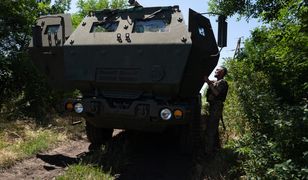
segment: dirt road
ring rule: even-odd
[[[87,141],[83,140],[76,141],[70,140],[70,141],[63,143],[57,148],[47,152],[38,154],[34,157],[25,160],[17,164],[11,168],[0,172],[0,180],[8,180],[29,179],[52,179],[62,173],[68,165],[72,164],[77,162],[77,156],[82,153],[86,152],[89,144]]]
[[[96,164],[103,168],[106,172],[110,172],[116,179],[125,180],[169,180],[175,179],[179,180],[194,179],[225,179],[225,174],[227,167],[224,161],[221,161],[224,157],[209,161],[202,159],[198,161],[193,161],[191,157],[180,153],[175,141],[166,134],[150,133],[122,132],[117,131],[114,135],[113,139],[109,142],[104,151],[97,153],[100,155],[93,155],[97,158],[88,158],[89,159],[94,159],[87,162],[91,164]],[[72,140],[62,144],[56,149],[43,153],[37,154],[36,157],[31,158],[17,164],[11,168],[0,172],[0,180],[33,179],[53,179],[63,173],[70,164],[78,163],[80,155],[88,151],[89,144],[85,139],[74,141]],[[86,161],[88,154],[82,157],[84,163]]]

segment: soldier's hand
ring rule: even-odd
[[[208,76],[204,76],[204,80],[206,83],[210,83],[211,82],[208,78]]]

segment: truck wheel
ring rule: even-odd
[[[192,119],[191,119],[190,123],[184,126],[180,127],[180,148],[182,153],[194,155],[200,152],[200,149],[202,152],[203,143],[202,138],[203,132],[202,134],[201,121],[201,100],[199,96],[194,102],[194,106]]]
[[[112,138],[113,129],[99,128],[98,128],[94,126],[90,123],[87,120],[86,123],[86,131],[87,137],[90,142],[89,150],[96,150],[100,149],[101,145],[106,143],[106,142]]]

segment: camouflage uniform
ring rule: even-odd
[[[220,144],[219,143],[219,133],[218,131],[219,121],[222,117],[223,108],[223,104],[226,98],[227,93],[228,89],[228,82],[223,79],[220,80],[213,83],[214,88],[218,91],[219,95],[215,96],[210,88],[209,87],[206,96],[207,96],[207,100],[209,103],[209,117],[206,124],[207,125],[206,136],[207,146],[206,150],[208,153],[213,152],[215,147],[219,148]]]

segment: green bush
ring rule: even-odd
[[[231,131],[235,131],[241,137],[234,140],[228,144],[238,152],[241,156],[241,169],[248,177],[271,178],[284,179],[293,178],[301,179],[308,176],[307,171],[308,160],[307,155],[308,144],[307,137],[308,121],[307,117],[308,111],[307,106],[307,102],[304,101],[298,105],[282,103],[278,97],[272,89],[269,76],[263,72],[256,71],[249,62],[243,60],[239,61],[229,61],[228,66],[230,72],[228,78],[230,88],[227,101],[225,107],[225,118],[231,128]]]
[[[308,40],[307,32],[308,26],[308,6],[304,1],[296,0],[292,0],[285,6],[280,8],[275,18],[270,21],[268,25],[253,30],[250,39],[246,40],[244,48],[235,60],[229,59],[226,63],[230,73],[227,78],[230,88],[225,107],[225,118],[231,126],[231,130],[235,131],[236,137],[226,145],[233,148],[240,156],[240,161],[241,165],[239,168],[240,173],[252,179],[308,179],[308,132],[307,134],[308,126],[308,78],[308,48],[307,44]]]

